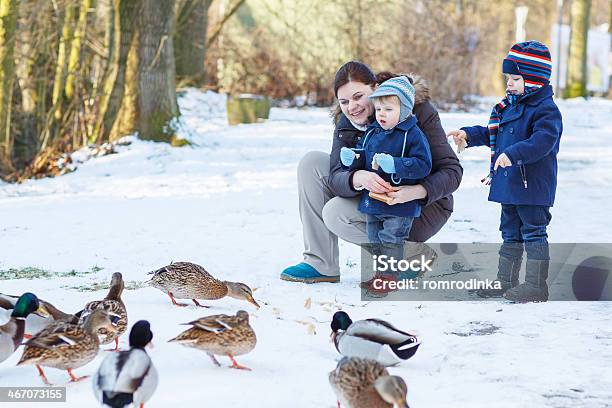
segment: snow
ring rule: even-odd
[[[423,344],[414,358],[389,371],[402,376],[408,383],[411,407],[509,407],[513,406],[604,407],[612,403],[612,303],[553,302],[542,304],[513,305],[502,302],[361,302],[359,288],[359,248],[341,241],[341,284],[301,285],[277,279],[284,267],[299,262],[303,248],[296,187],[296,163],[309,150],[330,150],[332,126],[327,109],[272,109],[271,118],[264,123],[227,127],[224,96],[188,88],[181,96],[179,134],[193,142],[193,146],[177,148],[131,138],[131,145],[118,147],[119,154],[90,159],[81,152],[77,171],[57,178],[28,181],[19,185],[0,183],[0,270],[33,266],[60,273],[73,270],[87,272],[78,276],[0,281],[0,293],[31,291],[66,311],[77,311],[88,301],[103,297],[106,291],[86,292],[74,288],[108,282],[113,271],[121,271],[126,281],[143,282],[147,272],[174,261],[187,260],[201,264],[219,278],[244,282],[256,289],[255,297],[263,307],[256,311],[250,304],[229,298],[209,303],[212,309],[174,307],[162,292],[147,287],[123,292],[131,324],[140,319],[151,320],[155,347],[149,352],[160,373],[160,387],[147,407],[186,406],[335,407],[335,398],[326,378],[339,357],[329,340],[331,314],[340,307],[356,319],[378,316],[420,336]],[[612,101],[595,99],[559,101],[565,125],[559,158],[559,186],[549,233],[551,242],[612,242],[607,205],[612,199]],[[499,206],[486,200],[488,190],[478,183],[489,167],[486,147],[464,151],[460,157],[465,170],[462,185],[455,194],[455,212],[433,242],[499,242]],[[221,313],[232,314],[241,308],[248,311],[259,340],[256,349],[237,361],[253,369],[252,373],[227,369],[228,359],[220,358],[224,367],[216,368],[204,353],[165,342],[186,328],[180,324],[208,314]],[[0,386],[42,386],[34,366],[15,367],[20,351],[0,365]],[[485,124],[491,103],[471,111],[440,114],[446,130],[472,124]],[[66,407],[94,406],[95,402],[89,381],[68,384]],[[103,351],[92,363],[74,371],[79,375],[93,374],[107,352]],[[69,379],[64,371],[45,369],[51,382],[61,385]],[[122,336],[119,346],[127,348],[127,336]],[[310,297],[312,307],[303,306]]]

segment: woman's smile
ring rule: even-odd
[[[367,98],[373,91],[372,87],[358,82],[351,81],[338,88],[338,102],[343,113],[353,122],[359,125],[368,125],[368,119],[374,110],[373,103]]]

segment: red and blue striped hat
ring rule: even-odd
[[[539,88],[549,83],[552,69],[551,55],[549,49],[543,44],[537,41],[528,41],[519,43],[512,46],[503,62],[503,73],[508,74],[521,75],[524,79],[526,87],[532,87]]]

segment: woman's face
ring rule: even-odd
[[[375,105],[367,98],[373,91],[372,87],[363,83],[354,81],[351,81],[338,88],[337,96],[341,110],[351,121],[359,125],[364,125],[368,124],[368,119],[373,113]]]

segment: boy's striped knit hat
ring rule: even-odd
[[[401,122],[408,118],[412,112],[414,106],[415,96],[415,89],[407,76],[402,75],[388,79],[384,82],[368,97],[371,99],[379,98],[379,97],[393,95],[398,97],[400,101],[400,116],[399,121]]]
[[[503,62],[503,73],[508,74],[521,75],[524,79],[526,88],[539,88],[548,84],[551,75],[552,65],[550,52],[545,45],[537,41],[528,41],[519,43],[512,46]]]

